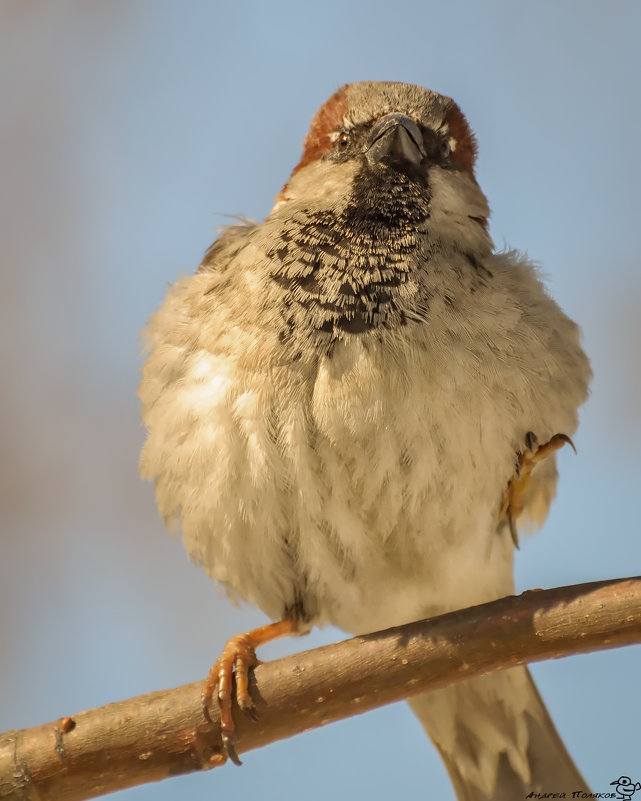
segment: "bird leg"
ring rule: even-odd
[[[509,481],[502,500],[500,512],[500,523],[507,522],[515,547],[519,548],[516,520],[522,512],[524,507],[526,494],[530,483],[532,471],[537,464],[559,449],[565,444],[569,444],[576,454],[576,449],[570,437],[564,434],[556,434],[547,442],[542,445],[538,445],[538,439],[532,432],[528,432],[525,437],[526,447],[523,451],[518,453],[515,468],[515,474]]]
[[[213,665],[205,682],[202,697],[204,714],[207,720],[211,721],[208,707],[216,690],[221,719],[221,732],[223,745],[230,759],[237,765],[241,764],[234,747],[234,735],[235,727],[232,716],[233,684],[233,675],[236,683],[236,700],[241,710],[254,720],[258,717],[249,692],[249,671],[260,662],[256,655],[256,648],[280,637],[294,634],[298,631],[296,621],[284,619],[279,621],[230,638],[225,645],[221,654]]]

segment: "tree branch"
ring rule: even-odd
[[[641,642],[641,577],[592,583],[547,590],[537,590],[378,633],[358,637],[257,666],[250,687],[260,718],[258,722],[249,721],[236,709],[237,749],[239,753],[420,693],[495,670],[531,662]],[[132,786],[224,764],[217,709],[211,708],[212,723],[205,722],[200,701],[203,681],[118,702],[26,730],[8,732],[0,736],[0,799],[19,801],[80,801]]]

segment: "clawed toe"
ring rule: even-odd
[[[249,673],[259,662],[256,656],[256,648],[279,637],[296,633],[296,622],[289,620],[283,620],[231,638],[226,644],[219,658],[213,665],[205,682],[202,694],[203,714],[208,722],[212,722],[209,708],[215,694],[220,714],[221,736],[224,749],[232,762],[237,765],[242,765],[235,748],[235,726],[232,714],[234,695],[238,706],[248,718],[254,721],[258,720],[258,712],[251,698],[249,690]]]
[[[535,466],[564,445],[569,444],[576,454],[576,449],[570,437],[561,433],[553,435],[544,445],[539,445],[537,436],[531,431],[525,435],[525,449],[517,454],[514,475],[510,480],[503,496],[500,512],[500,523],[507,522],[514,545],[519,548],[518,534],[516,522],[523,510],[526,492],[529,486],[532,472]]]
[[[258,716],[249,693],[249,670],[257,664],[257,659],[251,633],[239,635],[230,639],[226,644],[221,655],[211,668],[203,690],[203,706],[205,717],[211,721],[208,707],[213,698],[214,692],[216,693],[221,719],[221,734],[224,747],[230,759],[237,765],[241,764],[234,747],[235,726],[232,715],[233,689],[233,681],[235,676],[236,692],[236,699],[239,706],[250,718],[256,720]]]

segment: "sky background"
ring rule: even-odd
[[[139,481],[136,462],[143,437],[135,394],[142,360],[138,332],[180,272],[193,271],[228,213],[263,218],[298,157],[307,125],[316,108],[342,83],[358,79],[401,80],[426,86],[456,98],[477,134],[480,148],[477,176],[493,208],[491,232],[499,248],[510,243],[543,264],[555,299],[582,327],[595,372],[592,397],[583,411],[575,455],[561,451],[559,497],[541,534],[525,542],[517,558],[517,588],[546,587],[641,573],[641,540],[638,521],[641,367],[640,256],[641,5],[633,0],[374,2],[223,2],[3,0],[0,5],[0,376],[0,730],[32,726],[94,706],[202,679],[228,637],[267,621],[258,610],[232,607],[161,527],[150,486]],[[266,801],[339,797],[453,799],[438,757],[403,703],[244,755],[245,764],[114,794],[123,801],[260,797]],[[622,773],[641,781],[640,647],[539,664],[532,669],[560,731],[594,790],[603,792]],[[265,659],[336,639],[341,632],[329,630],[263,649]]]

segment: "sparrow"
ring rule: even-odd
[[[301,158],[262,224],[242,220],[226,228],[207,252],[196,273],[178,280],[146,327],[147,356],[139,391],[147,435],[140,461],[142,477],[154,481],[158,508],[169,529],[179,529],[188,554],[234,598],[257,605],[274,623],[231,639],[209,675],[205,702],[216,694],[227,752],[233,759],[232,673],[239,707],[252,712],[247,680],[258,646],[276,637],[308,631],[314,625],[332,624],[348,632],[366,633],[485,602],[514,593],[513,564],[518,525],[541,525],[556,494],[556,452],[574,432],[592,373],[577,328],[549,295],[534,265],[516,251],[496,252],[488,231],[489,205],[475,178],[476,140],[461,110],[449,97],[405,83],[367,81],[343,85],[314,115]],[[513,800],[532,792],[588,789],[564,747],[526,667],[516,667],[431,692],[408,702],[440,753],[460,801]]]

